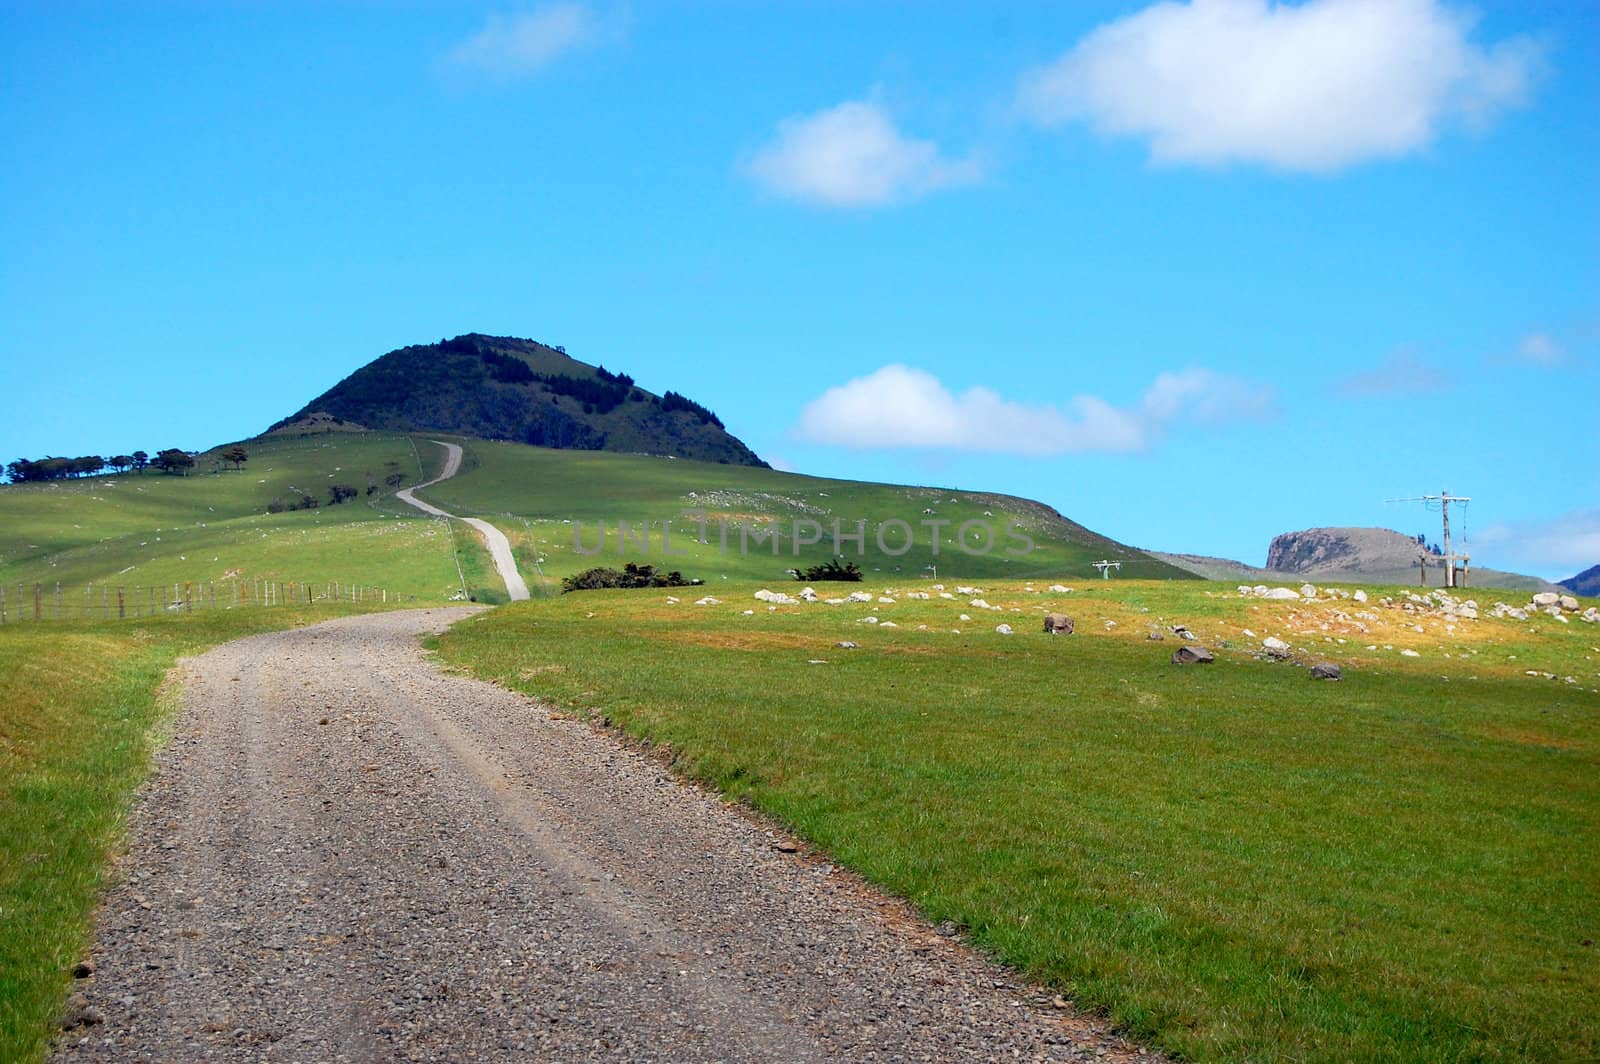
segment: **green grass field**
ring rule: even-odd
[[[163,677],[176,658],[234,638],[349,614],[357,607],[338,605],[317,607],[221,610],[135,621],[12,625],[0,630],[0,1061],[41,1060],[75,963],[86,955],[93,911],[103,887],[106,861],[118,842],[126,809],[147,768],[172,705],[161,691]]]
[[[0,581],[14,610],[18,595],[30,601],[35,583],[51,601],[59,582],[69,610],[87,587],[132,589],[241,579],[377,587],[424,601],[446,600],[463,588],[480,602],[504,602],[504,588],[475,532],[425,516],[392,498],[391,473],[410,485],[438,473],[445,452],[428,439],[449,439],[465,446],[463,473],[422,493],[451,512],[490,519],[510,537],[525,577],[536,594],[559,586],[559,578],[591,566],[643,561],[708,581],[781,578],[790,566],[814,564],[831,557],[833,523],[847,536],[866,523],[862,545],[841,543],[847,557],[872,574],[905,577],[931,573],[973,578],[1058,573],[1092,576],[1092,560],[1122,560],[1124,576],[1190,578],[1187,574],[1089,531],[1034,503],[1004,496],[822,479],[757,468],[598,452],[560,451],[430,434],[332,432],[246,441],[251,457],[242,471],[212,471],[213,461],[202,455],[194,475],[126,474],[0,488]],[[325,504],[311,510],[267,513],[270,501],[314,494]],[[326,506],[328,487],[339,482],[364,493],[343,505]],[[809,522],[798,535],[821,541],[795,550],[796,521]],[[925,521],[942,522],[938,557]],[[631,522],[636,536],[621,542],[619,521]],[[965,522],[971,522],[965,551],[957,540]],[[750,538],[776,528],[777,536]]]
[[[840,542],[847,558],[885,579],[930,575],[934,565],[942,575],[989,579],[1065,573],[1084,580],[1096,573],[1089,563],[1104,558],[1123,561],[1123,576],[1192,579],[1190,575],[1090,531],[1037,504],[1012,497],[928,487],[911,487],[819,478],[764,469],[600,452],[555,451],[515,444],[456,439],[467,448],[462,474],[427,490],[426,495],[448,510],[492,519],[553,577],[594,566],[644,561],[708,581],[782,579],[787,568],[831,558],[834,521],[846,535],[866,521],[864,544]],[[642,548],[638,536],[621,543],[618,522],[652,526]],[[795,541],[818,536],[818,530],[795,522],[816,522],[822,541],[795,550]],[[933,554],[934,530],[923,522],[941,522],[939,556]],[[965,522],[971,522],[965,551],[957,540]],[[1008,534],[1012,522],[1034,547]],[[662,545],[661,523],[671,522],[670,539]],[[774,529],[778,537],[756,540],[754,533]]]
[[[940,919],[957,920],[980,945],[1158,1046],[1193,1060],[1546,1060],[1594,1058],[1600,1038],[1600,628],[1552,621],[1455,623],[1374,607],[1375,620],[1356,620],[1350,603],[1285,604],[1240,598],[1217,584],[1112,581],[1079,584],[1071,596],[1025,591],[1020,583],[986,587],[994,613],[952,600],[766,608],[747,583],[712,589],[722,605],[667,604],[668,591],[590,592],[503,609],[459,625],[437,642],[444,659],[559,705],[594,714],[673,752],[678,767],[782,818],[824,850]],[[1340,683],[1313,682],[1303,666],[1255,659],[1246,630],[1287,639],[1303,661],[1334,659],[1347,670]],[[1214,667],[1171,666],[1174,635],[1155,643],[1146,634],[1181,621],[1220,651]],[[1052,639],[1037,630],[1046,607],[1073,614],[1080,634]]]

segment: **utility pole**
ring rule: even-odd
[[[1425,495],[1403,499],[1386,500],[1392,502],[1413,502],[1418,501],[1428,504],[1437,503],[1441,506],[1443,537],[1443,553],[1446,569],[1444,587],[1453,589],[1456,585],[1456,573],[1453,554],[1451,549],[1449,507],[1452,502],[1459,503],[1464,505],[1472,501],[1471,497],[1454,496],[1446,489],[1435,495]],[[1470,555],[1463,555],[1464,561],[1470,561]]]
[[[1091,564],[1100,571],[1103,579],[1109,579],[1109,571],[1113,568],[1120,570],[1121,561],[1114,561],[1102,560]]]

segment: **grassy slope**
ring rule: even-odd
[[[506,609],[459,626],[439,641],[445,658],[559,704],[586,708],[675,751],[680,766],[782,817],[841,860],[919,904],[932,919],[954,919],[1004,959],[1096,1006],[1156,1044],[1200,1060],[1542,1060],[1593,1057],[1600,1049],[1600,926],[1594,901],[1600,887],[1600,631],[1581,623],[1446,623],[1382,609],[1364,632],[1333,614],[1353,607],[1247,601],[1207,584],[1091,582],[1069,597],[990,587],[986,597],[1021,611],[981,614],[961,600],[769,610],[730,584],[722,606],[666,605],[666,592],[595,592]],[[1347,666],[1343,683],[1313,683],[1304,670],[1225,650],[1214,668],[1174,668],[1166,660],[1176,641],[1148,642],[1148,627],[1183,620],[1215,646],[1273,633]],[[1053,606],[1076,615],[1080,635],[1054,639],[1035,632],[1041,611]],[[1525,675],[1528,667],[1579,678],[1577,686]],[[858,622],[869,611],[900,626],[890,631]],[[993,633],[1001,619],[1018,626],[1011,638]]]
[[[116,845],[129,798],[146,773],[165,708],[157,693],[164,674],[178,656],[246,635],[343,615],[355,609],[349,605],[205,612],[137,621],[6,626],[0,630],[0,1061],[28,1061],[42,1058],[73,964],[84,956],[109,851]]]
[[[137,586],[220,580],[230,573],[271,580],[369,585],[431,600],[447,597],[459,584],[448,528],[389,498],[357,499],[340,506],[270,515],[265,512],[270,499],[301,489],[326,501],[329,484],[345,483],[364,491],[368,471],[381,482],[390,468],[416,483],[419,467],[408,438],[399,435],[333,433],[307,437],[275,437],[247,442],[252,457],[243,471],[180,477],[127,474],[40,485],[13,485],[0,488],[0,579],[14,611],[17,585],[44,584],[48,598],[56,582],[75,589],[88,583]],[[474,536],[456,535],[456,543],[470,555],[483,553]],[[420,451],[431,476],[441,451],[424,443]],[[469,557],[494,588],[500,585],[485,562]]]
[[[1005,496],[825,479],[756,468],[593,452],[555,451],[513,444],[463,440],[468,452],[462,474],[425,492],[447,510],[495,519],[520,548],[519,559],[545,558],[544,572],[559,576],[598,564],[618,566],[626,560],[647,561],[714,583],[726,579],[786,580],[787,567],[821,561],[832,555],[828,542],[793,553],[793,520],[811,519],[830,529],[836,518],[850,531],[858,520],[867,520],[866,556],[858,559],[847,543],[847,555],[869,573],[906,577],[927,574],[927,566],[938,563],[941,575],[972,577],[1050,575],[1082,580],[1095,575],[1089,563],[1102,558],[1124,560],[1123,575],[1191,579],[1190,575],[1063,519],[1035,503]],[[954,540],[957,528],[967,519],[992,524],[999,540],[991,554],[979,558],[960,552]],[[899,557],[885,556],[874,541],[877,525],[890,518],[902,519],[917,532],[917,545]],[[770,541],[741,554],[737,524],[751,527],[776,521],[786,538],[775,557]],[[616,522],[656,522],[648,552],[617,550]],[[1007,557],[1006,525],[1015,516],[1038,546],[1024,557]],[[585,547],[594,548],[600,520],[607,522],[608,536],[604,553],[587,558],[574,549],[574,521],[583,523],[578,535]],[[933,558],[930,535],[919,523],[929,519],[949,520],[938,559]],[[688,554],[667,558],[661,551],[659,521],[672,521],[671,546]],[[698,510],[708,514],[707,545],[696,543],[701,528],[685,515]],[[721,551],[717,518],[729,521],[731,544]],[[890,531],[884,541],[891,551],[900,549],[899,533]]]

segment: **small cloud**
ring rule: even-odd
[[[1207,424],[1269,416],[1274,410],[1267,390],[1201,368],[1159,375],[1137,405],[1122,408],[1089,394],[1073,397],[1063,407],[1009,401],[988,388],[976,387],[955,395],[931,373],[896,363],[829,390],[805,405],[791,436],[804,441],[859,449],[915,449],[1037,456],[1092,452],[1134,453],[1150,449],[1170,425],[1185,420]]]
[[[1535,332],[1527,335],[1517,344],[1516,355],[1518,361],[1546,368],[1554,368],[1568,361],[1568,352],[1565,347],[1547,333]]]
[[[1159,3],[1095,29],[1056,61],[1024,77],[1018,105],[1043,126],[1083,120],[1105,135],[1144,138],[1154,162],[1213,166],[1241,160],[1285,171],[1333,172],[1367,160],[1404,155],[1429,144],[1449,120],[1484,128],[1502,111],[1525,102],[1541,65],[1541,50],[1530,38],[1514,37],[1485,48],[1468,41],[1472,19],[1433,0],[1312,0],[1294,5],[1266,0],[1197,0]]]
[[[848,101],[832,108],[779,121],[774,139],[743,166],[747,173],[772,191],[788,199],[831,207],[873,207],[905,202],[936,190],[976,182],[983,176],[978,161],[945,159],[936,143],[904,136],[882,106],[872,102]]]
[[[1525,564],[1570,575],[1600,562],[1600,508],[1568,512],[1552,519],[1495,523],[1475,533],[1474,540],[1478,546],[1493,546],[1497,554],[1513,559],[1513,564]]]
[[[502,80],[512,80],[538,73],[564,54],[594,41],[599,34],[598,24],[588,9],[578,3],[560,3],[510,15],[490,14],[481,30],[454,46],[447,55],[447,63],[455,68],[472,71]]]
[[[1354,395],[1386,395],[1423,394],[1446,390],[1450,385],[1448,374],[1444,369],[1425,361],[1409,348],[1401,348],[1393,352],[1376,368],[1354,374],[1344,379],[1341,385],[1343,392]]]

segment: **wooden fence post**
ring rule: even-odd
[[[4,586],[0,584],[0,625],[7,623],[6,610],[6,599]]]
[[[57,579],[55,587],[55,594],[56,616],[58,620],[62,618],[63,611],[62,592],[61,582]]]
[[[42,586],[36,582],[34,590],[34,618],[36,622],[42,620]]]
[[[119,585],[117,592],[117,614],[119,620],[125,619],[126,615],[125,611],[124,590],[123,586]]]
[[[191,587],[190,582],[185,581],[183,587],[183,599],[185,612],[192,612]]]

